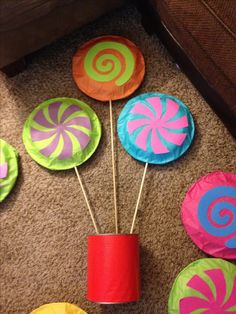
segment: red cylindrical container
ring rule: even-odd
[[[99,235],[88,236],[88,266],[87,289],[87,299],[94,302],[103,303],[119,303],[132,302],[140,300],[140,271],[139,248],[139,240],[138,235],[132,234],[105,234]]]

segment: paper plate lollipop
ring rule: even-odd
[[[29,116],[25,123],[23,131],[23,141],[28,152],[33,159],[41,165],[52,170],[62,170],[74,168],[81,186],[96,232],[98,231],[88,200],[81,181],[77,167],[88,159],[95,151],[99,143],[101,136],[101,126],[98,118],[94,111],[86,104],[80,100],[69,98],[54,98],[46,101],[40,104]]]
[[[180,272],[174,283],[169,297],[168,308],[168,314],[192,314],[196,313],[215,314],[219,314],[236,313],[236,266],[226,261],[219,259],[212,259],[200,259],[190,264]]]
[[[115,222],[116,230],[118,234],[117,208],[116,193],[116,180],[114,154],[113,135],[112,101],[113,100],[122,99],[132,94],[139,86],[143,79],[145,71],[144,59],[138,47],[126,38],[119,36],[102,36],[91,40],[84,44],[76,53],[73,58],[72,69],[74,79],[79,88],[86,94],[91,97],[101,101],[109,101],[110,113],[111,144],[112,154],[113,181],[114,193]]]
[[[4,200],[11,191],[15,184],[18,174],[18,165],[17,158],[18,154],[14,148],[6,142],[4,140],[0,139],[0,202]]]
[[[126,104],[119,117],[117,127],[120,140],[122,145],[131,156],[138,160],[146,163],[142,180],[131,229],[132,234],[134,226],[147,168],[149,163],[163,165],[179,158],[185,153],[191,144],[194,136],[194,124],[192,116],[186,105],[178,99],[169,95],[157,93],[147,93],[133,98]]]
[[[51,304],[47,304],[43,305],[36,309],[31,312],[30,314],[85,314],[87,313],[77,306],[73,304],[67,303],[49,303]]]
[[[93,98],[102,101],[116,100],[125,98],[132,94],[140,85],[143,79],[145,71],[144,59],[138,47],[128,39],[120,36],[103,36],[92,39],[79,48],[73,58],[72,67],[73,76],[75,81],[78,86],[84,93]]]
[[[201,249],[208,254],[218,257],[229,259],[236,259],[236,174],[218,171],[209,174],[201,178],[191,186],[186,195],[182,205],[182,221],[188,234],[194,243]]]

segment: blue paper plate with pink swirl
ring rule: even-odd
[[[126,104],[119,117],[117,127],[119,137],[122,145],[129,154],[136,159],[143,162],[153,164],[165,164],[175,160],[182,156],[189,148],[194,138],[195,128],[193,118],[187,106],[180,100],[170,95],[158,93],[145,93],[133,98]]]

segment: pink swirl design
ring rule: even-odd
[[[3,179],[7,177],[8,173],[8,164],[6,163],[4,163],[0,165],[0,179]]]
[[[37,143],[43,140],[52,139],[47,146],[40,150],[40,153],[48,158],[56,150],[62,137],[63,141],[63,146],[57,158],[59,160],[67,158],[71,158],[73,154],[73,145],[72,138],[75,138],[79,144],[81,150],[84,150],[90,141],[90,137],[85,133],[83,129],[91,130],[91,124],[90,119],[86,116],[80,116],[82,111],[78,105],[74,105],[72,104],[65,107],[64,111],[59,117],[59,111],[62,104],[61,102],[56,102],[48,105],[48,112],[50,119],[47,118],[42,108],[36,114],[33,120],[37,123],[38,127],[37,128],[31,127],[30,131],[32,140],[37,148]],[[83,128],[78,129],[78,126]]]
[[[137,146],[143,150],[143,151],[147,151],[147,140],[151,132],[151,145],[152,149],[155,154],[161,154],[168,153],[170,150],[162,143],[168,142],[178,146],[182,145],[187,135],[187,134],[183,132],[175,133],[170,130],[180,130],[183,128],[188,127],[189,123],[186,115],[174,120],[172,120],[179,111],[180,107],[177,103],[170,99],[166,99],[166,111],[162,115],[163,107],[160,97],[152,97],[145,100],[151,105],[153,110],[150,109],[145,103],[137,102],[133,108],[130,112],[133,116],[133,119],[129,121],[127,125],[129,134],[131,134],[137,129],[142,127],[141,131],[138,134],[135,142]],[[140,115],[144,117],[145,118],[140,118]]]
[[[224,274],[221,269],[211,269],[204,272],[210,278],[214,285],[215,289],[215,295],[207,283],[198,275],[194,275],[190,280],[187,285],[190,288],[200,293],[204,297],[191,296],[180,299],[180,314],[190,314],[194,311],[202,309],[202,314],[224,314],[235,313],[235,311],[230,311],[230,309],[236,306],[236,276],[232,277],[233,282],[233,286],[230,294],[226,300],[227,290],[227,283]]]
[[[7,177],[8,173],[8,164],[5,160],[5,156],[4,152],[0,149],[0,179],[5,179]]]

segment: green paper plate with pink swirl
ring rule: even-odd
[[[170,95],[158,93],[146,93],[130,99],[123,109],[119,117],[117,127],[119,137],[122,145],[131,156],[140,161],[153,164],[165,164],[173,161],[179,158],[187,151],[191,144],[193,139],[195,130],[193,118],[187,106],[180,100]]]
[[[190,264],[180,272],[173,285],[170,293],[168,305],[168,314],[236,314],[236,265],[221,259],[207,258],[209,259],[200,259]]]
[[[78,99],[66,98],[54,98],[46,101],[40,104],[29,116],[25,123],[23,131],[23,141],[27,151],[34,160],[41,165],[52,170],[63,170],[72,168],[81,164],[87,160],[95,151],[99,143],[101,136],[101,124],[95,112],[86,104]]]
[[[4,141],[5,140],[0,139],[0,202],[2,202],[8,195],[11,191],[15,184],[16,180],[18,176],[18,154],[16,150],[11,145]]]

